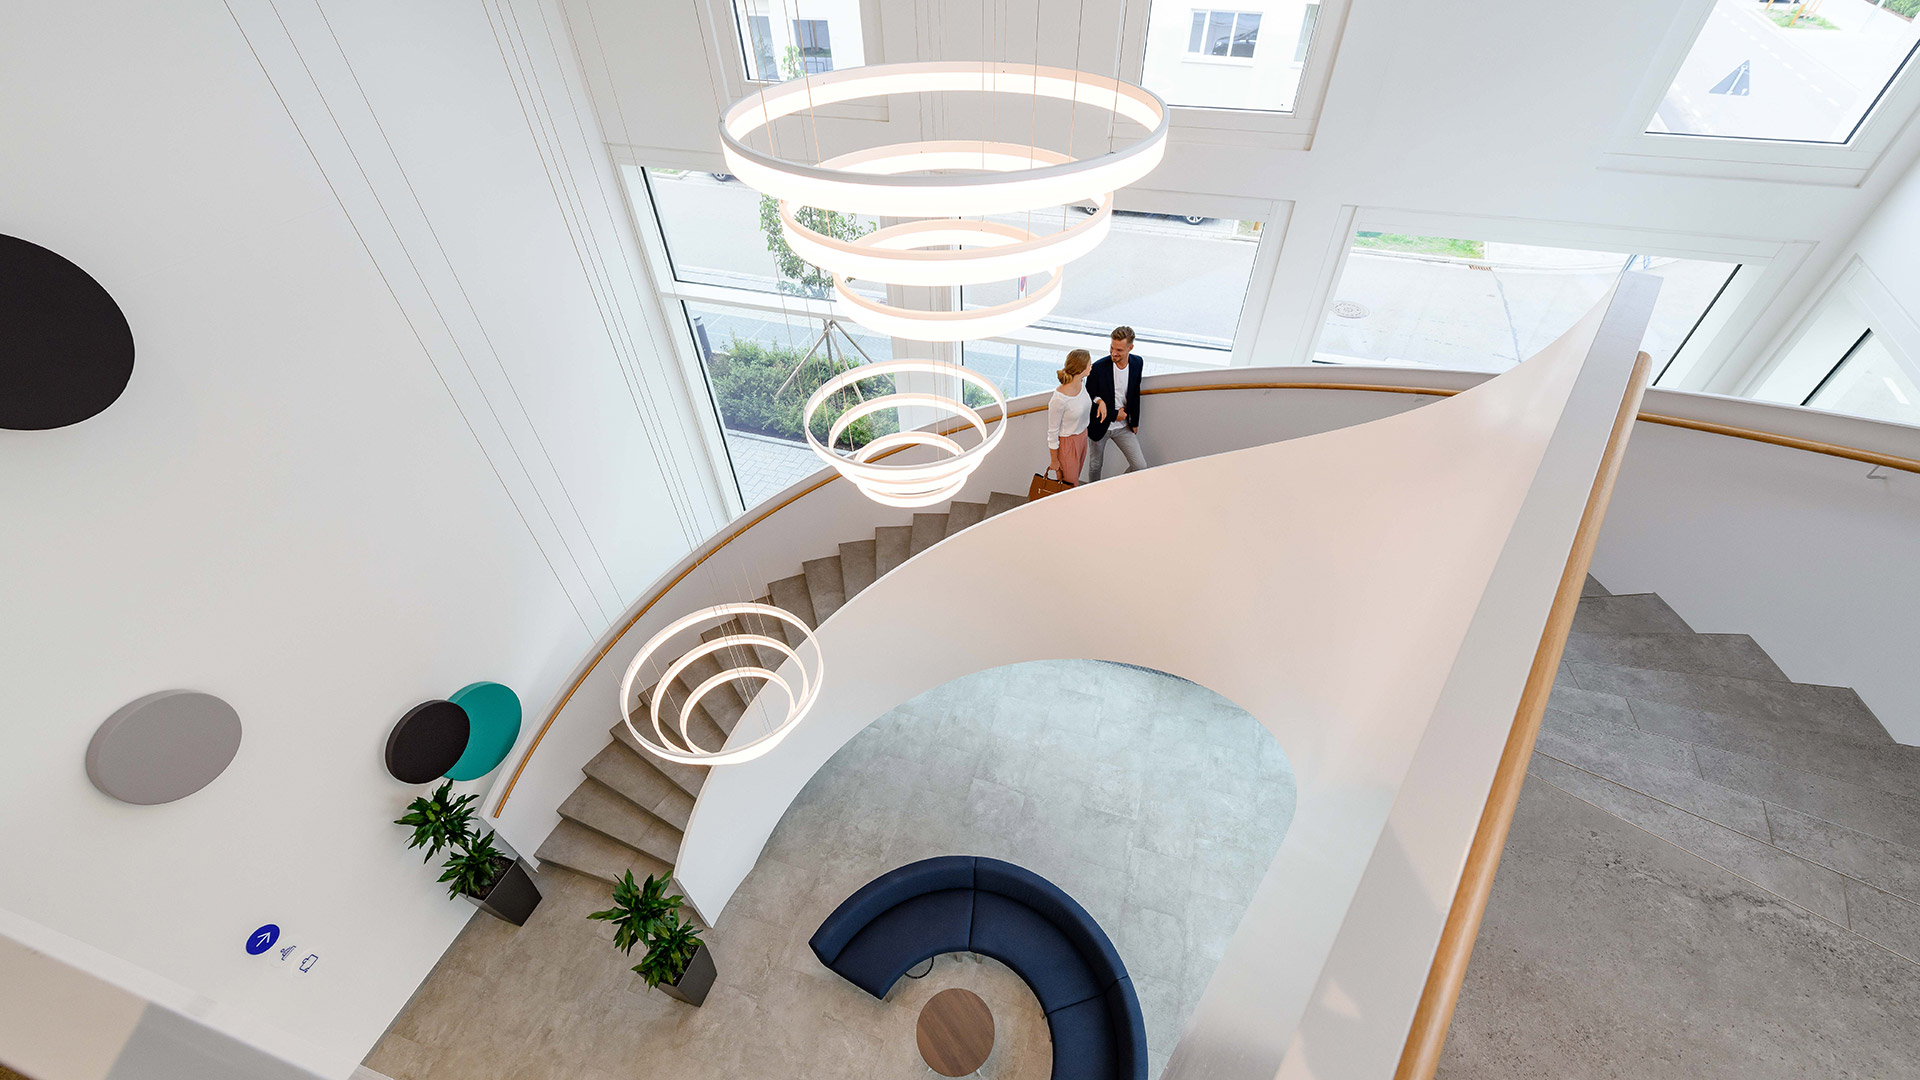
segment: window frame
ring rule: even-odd
[[[1239,34],[1240,20],[1249,16],[1256,20],[1263,20],[1263,13],[1243,11],[1236,9],[1190,8],[1192,15],[1206,19],[1206,26],[1210,28],[1214,16],[1225,14],[1233,18],[1228,27],[1228,54],[1216,55],[1205,49],[1207,42],[1205,29],[1199,43],[1201,48],[1196,50],[1190,32],[1188,48],[1183,56],[1183,62],[1221,64],[1238,67],[1251,67],[1256,59],[1252,50],[1245,56],[1234,55],[1232,51]]]
[[[708,63],[719,80],[723,104],[736,101],[764,87],[779,83],[750,78],[750,41],[735,0],[695,0],[703,5],[701,12],[711,29],[714,44],[710,47],[723,54],[718,64]],[[880,0],[859,0],[862,52],[861,67],[885,63]],[[820,106],[814,113],[824,118],[888,121],[890,115],[885,98]],[[796,22],[792,17],[782,12],[780,18]]]
[[[1718,0],[1681,0],[1634,96],[1599,158],[1602,169],[1722,178],[1755,178],[1824,186],[1858,186],[1869,175],[1920,106],[1920,55],[1911,56],[1882,90],[1847,142],[1832,144],[1726,136],[1650,133],[1646,129],[1711,15]]]
[[[1490,241],[1740,263],[1740,270],[1725,284],[1666,366],[1665,389],[1702,390],[1724,380],[1730,363],[1811,252],[1814,244],[1684,234],[1634,228],[1499,217],[1448,214],[1348,204],[1343,206],[1330,241],[1333,250],[1316,296],[1311,333],[1302,333],[1292,364],[1314,364],[1356,232],[1364,230],[1479,239]]]
[[[1292,112],[1179,105],[1170,105],[1170,140],[1176,142],[1224,144],[1262,149],[1309,150],[1311,145],[1344,32],[1351,0],[1323,0],[1318,5],[1313,33],[1305,61],[1289,61],[1301,70]],[[1121,70],[1128,80],[1143,86],[1146,40],[1153,2],[1128,5],[1124,29]],[[1186,5],[1182,11],[1215,10]],[[1219,62],[1252,63],[1224,58]],[[1182,52],[1183,61],[1194,55]]]

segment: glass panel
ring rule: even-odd
[[[1064,350],[992,341],[969,341],[963,345],[962,362],[965,366],[977,370],[996,384],[1008,399],[1053,388],[1057,385],[1055,372],[1064,360]]]
[[[1913,52],[1920,35],[1912,16],[1920,12],[1920,0],[1888,0],[1880,6],[1861,0],[1756,3],[1752,0],[1718,0],[1647,128],[1648,132],[1818,143],[1846,143]]]
[[[1242,13],[1238,17],[1230,55],[1234,57],[1253,58],[1261,18],[1260,14]]]
[[[860,0],[733,0],[749,79],[775,82],[864,64],[864,43],[860,18]]]
[[[820,468],[822,464],[806,445],[800,424],[804,402],[827,378],[865,362],[892,359],[891,341],[849,323],[839,323],[825,344],[819,344],[823,320],[710,303],[688,302],[684,305],[722,423],[744,502],[749,508]],[[888,411],[852,426],[854,446],[893,429],[897,419]],[[829,408],[816,421],[816,437],[824,438],[836,410]],[[860,385],[866,396],[889,391],[876,385]],[[849,332],[856,350],[841,333]]]
[[[831,292],[831,276],[794,255],[781,237],[774,201],[726,175],[649,167],[645,173],[676,281],[822,298]],[[848,240],[877,228],[874,218],[802,208],[797,215],[805,224]],[[856,290],[872,295],[884,295],[884,287],[855,282]]]
[[[1920,426],[1920,387],[1913,376],[1897,360],[1879,338],[1869,331],[1854,347],[1847,357],[1805,403],[1811,407],[1850,415]]]
[[[1537,352],[1567,330],[1606,293],[1624,266],[1664,278],[1643,346],[1651,355],[1655,372],[1664,368],[1738,266],[1726,263],[1365,231],[1357,232],[1315,356],[1322,363],[1410,364],[1477,371],[1502,371]]]
[[[1227,364],[1251,275],[1261,222],[1123,212],[1115,213],[1111,233],[1097,252],[1068,266],[1058,307],[1037,326],[1088,335],[1086,347],[1099,356],[1114,325],[1132,325],[1141,343],[1170,343],[1216,352],[1220,364]],[[1044,277],[1023,282],[1000,282],[962,289],[963,305],[972,308],[1007,302],[1044,284]],[[996,218],[1043,234],[1087,213],[1084,207],[1068,207],[1031,215],[1019,214]]]
[[[1151,0],[1142,82],[1170,104],[1178,106],[1285,112],[1293,111],[1319,5],[1297,0],[1272,0],[1253,11],[1197,11],[1185,3]],[[1256,47],[1263,26],[1279,36],[1280,46],[1263,51]],[[1298,42],[1294,56],[1288,53],[1283,42],[1297,31]]]
[[[1210,15],[1205,52],[1211,56],[1226,56],[1233,32],[1234,14],[1230,12],[1212,12]]]

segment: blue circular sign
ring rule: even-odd
[[[275,924],[265,924],[257,929],[246,941],[246,952],[251,955],[260,955],[276,943],[280,935],[280,928]]]

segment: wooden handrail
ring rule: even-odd
[[[1581,518],[1502,755],[1396,1071],[1395,1080],[1430,1080],[1435,1072],[1484,912],[1563,650],[1575,614],[1603,520],[1648,380],[1651,356],[1640,351]]]
[[[713,555],[786,506],[840,479],[837,473],[824,478],[755,515],[650,596],[585,667],[551,711],[517,763],[490,816],[499,817],[527,763],[558,716],[598,664],[624,636],[663,597]],[[1920,474],[1920,461],[1796,437],[1664,415],[1640,413],[1639,420],[1722,435],[1865,462]],[[1343,382],[1275,381],[1254,383],[1221,383],[1141,389],[1143,396],[1232,390],[1297,389],[1405,394],[1447,398],[1462,391],[1451,388]],[[1043,403],[985,419],[988,424],[1045,411]],[[950,434],[967,429],[960,424],[943,433]],[[875,457],[882,459],[897,450]]]

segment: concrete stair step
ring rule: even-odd
[[[910,553],[916,555],[931,547],[946,535],[947,514],[914,513],[911,536]]]
[[[1563,660],[1696,674],[1728,676],[1762,681],[1787,682],[1787,677],[1751,637],[1743,634],[1618,633],[1573,632],[1569,635]]]
[[[1731,716],[1748,717],[1774,727],[1789,725],[1852,742],[1893,744],[1892,737],[1851,689],[1785,682],[1594,663],[1574,660],[1564,665],[1579,687],[1635,700],[1674,705]]]
[[[615,740],[602,749],[582,770],[585,774],[616,792],[629,801],[675,827],[684,829],[690,817],[696,792],[687,790],[651,762],[647,753],[632,746],[632,737],[621,724],[615,732]]]
[[[987,508],[986,504],[955,501],[949,505],[946,525],[945,536],[955,535],[960,531],[985,519]]]
[[[649,875],[666,876],[671,874],[672,866],[652,856],[636,850],[579,823],[563,819],[536,851],[536,858],[544,864],[556,865],[608,883],[618,880],[624,872],[631,870],[636,879],[642,880]]]
[[[724,734],[730,734],[746,705],[731,680],[713,688],[701,701],[699,706]],[[748,659],[743,653],[737,656],[722,653],[705,656],[693,662],[682,672],[677,681],[680,692],[689,694],[704,681]],[[704,637],[722,636],[717,627],[714,633]]]
[[[773,582],[770,586],[771,604],[787,611],[798,617],[809,628],[818,627],[805,573]],[[786,639],[790,645],[799,645],[802,640],[797,630],[782,625]]]
[[[1584,596],[1580,599],[1572,627],[1573,631],[1591,633],[1692,633],[1691,628],[1656,594],[1647,593],[1612,596]]]
[[[1607,596],[1612,595],[1594,578],[1590,574],[1585,577],[1581,597],[1596,596]]]
[[[907,560],[912,553],[912,536],[913,530],[911,526],[884,526],[875,530],[876,556],[876,577],[883,576]]]
[[[877,579],[877,541],[871,539],[839,544],[839,554],[845,595],[848,600],[857,595]]]
[[[560,805],[559,812],[563,818],[576,822],[670,865],[676,861],[683,831],[641,808],[623,796],[589,777]]]
[[[1026,503],[1027,499],[1025,495],[1007,493],[1003,492],[992,492],[987,503],[987,516],[992,517]]]
[[[815,619],[811,624],[816,626],[827,619],[845,603],[846,593],[840,557],[836,555],[806,561],[801,566]]]
[[[1768,804],[1806,814],[1867,835],[1920,851],[1920,799],[1901,796],[1826,775],[1711,746],[1695,745],[1691,749],[1701,776],[1712,783],[1753,796]]]
[[[776,656],[772,651],[756,647],[734,647],[715,655],[716,664],[730,669],[763,662],[761,652]],[[739,703],[742,709],[758,689],[758,684],[752,680],[743,679],[728,682],[724,688],[729,692],[722,696],[717,689],[716,694]],[[735,617],[702,633],[702,640],[710,640],[717,637],[749,632],[740,618]],[[724,705],[713,713],[730,735],[739,715]],[[720,711],[728,712],[730,716],[721,716]]]
[[[706,708],[703,702],[694,705],[689,717],[688,732],[702,747],[717,748],[724,744],[728,731]],[[663,723],[673,739],[678,740],[678,719],[682,706],[690,697],[689,686],[677,679],[675,685],[666,688],[661,714]],[[636,717],[644,715],[650,710],[653,692],[659,689],[657,685],[640,696],[640,709],[635,712]],[[711,670],[718,670],[716,663]]]

